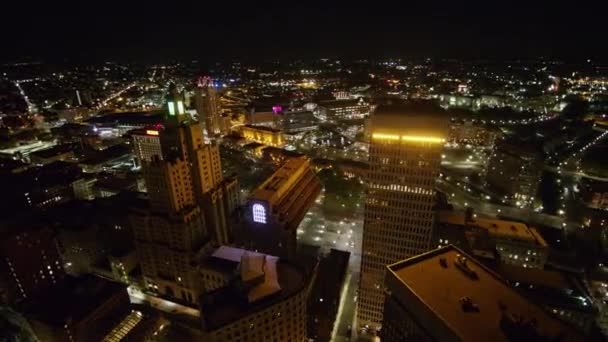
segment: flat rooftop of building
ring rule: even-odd
[[[62,145],[57,145],[52,147],[48,149],[41,150],[30,153],[30,157],[42,158],[46,159],[47,158],[51,158],[72,152],[76,149],[76,145],[72,144],[64,144]]]
[[[509,138],[503,141],[496,145],[497,150],[510,155],[517,158],[542,158],[543,151],[542,150],[542,144],[537,141],[533,141],[521,140],[517,138]]]
[[[463,228],[470,227],[475,227],[485,229],[492,235],[496,237],[509,238],[509,239],[525,241],[538,244],[540,246],[548,246],[544,239],[534,227],[530,227],[524,223],[497,219],[483,218],[473,218],[467,222],[465,219],[465,212],[443,211],[438,212],[438,219],[440,223],[452,225],[463,226]]]
[[[62,326],[69,319],[77,321],[81,319],[100,306],[117,293],[124,292],[126,297],[126,285],[110,281],[91,275],[86,275],[77,278],[73,277],[66,277],[65,282],[38,296],[29,299],[28,303],[25,304],[25,313],[26,317],[35,319],[54,326]]]
[[[388,272],[393,276],[440,320],[462,341],[512,341],[501,326],[501,321],[505,315],[512,317],[519,317],[524,321],[536,321],[536,332],[543,336],[562,336],[561,341],[579,341],[583,338],[570,328],[546,313],[538,306],[530,302],[517,291],[506,283],[502,278],[457,248],[449,245],[388,266]],[[468,258],[466,264],[469,270],[475,273],[476,277],[470,277],[456,265],[456,259],[461,256]],[[470,298],[473,304],[477,306],[479,312],[465,312],[460,302],[465,297]],[[448,266],[443,268],[442,261]]]
[[[243,126],[243,128],[256,130],[261,131],[276,133],[281,132],[281,130],[266,126],[260,125],[255,125],[247,124]]]
[[[535,243],[540,246],[547,246],[547,243],[533,227],[529,227],[525,224],[519,222],[502,220],[481,218],[475,218],[468,222],[469,225],[485,229],[493,236],[525,241]]]
[[[211,269],[219,272],[226,273],[234,273],[238,268],[244,251],[243,249],[227,246],[221,246],[212,253],[212,254],[201,261],[201,267]],[[255,254],[259,254],[261,253],[251,252],[248,253]]]
[[[131,153],[131,148],[125,144],[118,144],[109,147],[103,150],[96,151],[91,155],[79,162],[80,164],[89,165],[93,165],[105,163],[128,155]]]
[[[297,171],[309,165],[309,161],[305,158],[291,158],[286,161],[272,176],[267,179],[253,191],[252,198],[269,202],[273,202],[276,198],[280,198],[287,189],[292,185],[290,181],[294,176],[298,176]]]
[[[528,297],[538,302],[552,306],[563,307],[567,307],[574,310],[592,313],[594,309],[590,302],[589,295],[576,274],[532,268],[524,268],[512,265],[504,264],[500,264],[495,269],[501,276],[519,289],[525,292]]]
[[[128,112],[110,113],[94,117],[86,120],[87,123],[105,126],[118,125],[132,125],[136,126],[147,125],[154,125],[163,122],[163,118],[164,110],[156,110],[158,111],[134,112]]]
[[[212,331],[242,318],[260,311],[270,306],[281,302],[302,291],[307,284],[305,271],[300,267],[274,257],[230,247],[226,247],[216,257],[222,256],[228,258],[227,260],[234,259],[245,252],[252,253],[253,257],[247,265],[241,265],[241,276],[246,278],[257,272],[258,261],[257,256],[266,257],[268,262],[274,263],[275,271],[270,282],[265,280],[260,286],[255,286],[249,293],[244,293],[235,286],[229,286],[212,291],[204,295],[202,299],[201,310],[202,316],[206,330]],[[252,301],[251,295],[256,296]],[[275,292],[277,286],[281,288]]]
[[[448,132],[449,116],[443,109],[434,103],[427,101],[417,101],[407,102],[397,101],[391,104],[382,104],[377,107],[371,117],[372,137],[374,134],[387,135],[396,135],[405,136],[424,137],[445,138]]]
[[[0,172],[4,172],[8,173],[15,172],[22,170],[24,170],[29,167],[29,164],[23,162],[19,160],[15,160],[11,158],[0,158]]]
[[[352,99],[335,99],[325,100],[319,101],[319,105],[324,107],[333,108],[349,106],[353,106],[361,104],[362,105],[368,105],[368,102],[361,98],[356,98]]]

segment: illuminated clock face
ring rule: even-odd
[[[267,223],[266,220],[266,209],[262,204],[256,203],[252,205],[252,213],[253,221],[257,223],[263,223],[263,224]]]

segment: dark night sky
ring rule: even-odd
[[[227,57],[268,59],[278,57],[313,56],[368,57],[412,56],[501,58],[547,56],[566,58],[606,60],[608,56],[608,15],[605,1],[570,1],[566,3],[531,0],[525,1],[414,1],[386,2],[382,1],[338,2],[328,0],[324,2],[302,1],[264,2],[251,0],[242,5],[240,1],[146,1],[84,0],[77,2],[53,1],[5,0],[1,23],[3,43],[0,59],[13,59],[27,56],[49,59],[124,59],[156,61],[166,58],[188,58],[217,59]]]

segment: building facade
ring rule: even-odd
[[[141,267],[146,288],[165,297],[177,299],[196,307],[202,286],[198,272],[191,262],[206,240],[210,240],[218,244],[226,243],[229,238],[223,195],[221,166],[218,146],[214,144],[205,144],[202,130],[199,123],[190,121],[184,109],[183,96],[173,89],[167,99],[167,113],[163,128],[151,135],[159,137],[161,156],[153,156],[150,161],[143,160],[142,169],[148,193],[148,206],[141,208],[134,208],[131,217],[137,252]]]
[[[504,141],[496,145],[488,163],[486,175],[486,180],[491,190],[502,196],[504,200],[521,208],[530,208],[534,203],[540,181],[542,169],[542,155],[539,149],[535,145],[531,144],[515,142],[506,142]]]
[[[369,156],[369,167],[364,222],[361,275],[357,316],[359,328],[375,330],[381,327],[384,298],[383,282],[385,270],[384,266],[405,257],[416,255],[429,249],[434,219],[435,181],[439,174],[441,154],[447,131],[447,120],[440,109],[421,104],[380,106],[371,117],[372,133]]]
[[[159,127],[155,127],[148,129],[138,129],[132,132],[131,134],[133,146],[133,153],[136,158],[136,160],[140,166],[145,162],[151,162],[155,156],[162,160],[162,153],[159,133],[160,133]]]
[[[291,258],[295,256],[297,244],[297,228],[304,217],[318,196],[321,190],[321,184],[314,171],[311,167],[310,161],[304,157],[289,160],[272,175],[253,191],[247,203],[244,215],[247,223],[244,239],[247,245],[266,253],[286,258]]]
[[[241,128],[241,135],[247,140],[271,146],[278,147],[282,147],[285,143],[283,134],[281,130],[263,126],[258,126],[246,125]]]
[[[319,106],[322,112],[321,117],[331,121],[340,120],[362,119],[370,114],[370,104],[363,98],[356,99],[340,99],[320,102]]]
[[[219,96],[210,77],[201,77],[198,81],[197,87],[195,90],[195,98],[196,110],[200,121],[204,123],[205,128],[209,137],[216,137],[222,134],[224,121],[221,115],[221,109]]]
[[[529,227],[524,223],[494,219],[488,219],[476,218],[467,222],[467,228],[466,237],[470,244],[473,252],[476,256],[479,250],[479,255],[487,255],[485,248],[490,252],[496,252],[500,258],[501,263],[527,268],[534,268],[543,269],[547,259],[549,251],[549,246],[537,230],[533,227]]]
[[[20,229],[0,235],[0,257],[3,264],[1,269],[5,271],[8,279],[9,291],[9,297],[18,301],[23,300],[55,286],[63,280],[65,276],[63,261],[56,238],[51,229],[43,228],[39,229]]]

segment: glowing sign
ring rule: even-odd
[[[410,142],[416,142],[437,143],[441,143],[445,142],[445,139],[439,137],[427,136],[404,135],[400,136],[399,135],[385,134],[376,133],[372,134],[372,139],[394,140],[398,140]]]
[[[167,103],[169,112],[169,115],[174,116],[175,114],[175,108],[174,103],[170,101],[170,102]]]
[[[444,139],[438,137],[424,136],[415,136],[405,135],[407,136],[403,136],[400,138],[404,141],[421,142],[437,143],[441,143],[445,141]]]
[[[181,114],[185,113],[184,112],[184,106],[182,101],[178,101],[177,104],[178,113]]]
[[[252,205],[252,211],[253,221],[257,223],[261,223],[266,224],[266,210],[265,208],[262,204],[256,203]]]
[[[158,136],[159,134],[159,132],[155,130],[146,130],[146,134],[149,135]]]
[[[275,114],[280,113],[278,112],[282,112],[282,106],[276,105],[278,106],[273,106],[272,109]]]
[[[375,133],[371,136],[375,139],[380,139],[395,140],[399,140],[399,135],[396,135],[382,134]]]

